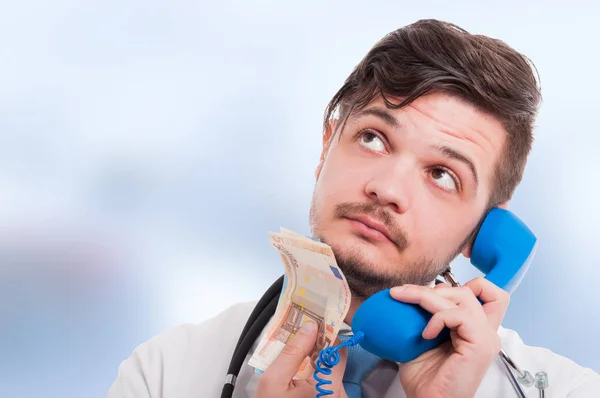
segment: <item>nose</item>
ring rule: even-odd
[[[368,197],[383,207],[387,207],[396,213],[401,214],[406,212],[410,204],[410,166],[405,162],[397,162],[393,164],[388,163],[379,169],[375,171],[373,176],[367,183],[365,187],[365,192]]]

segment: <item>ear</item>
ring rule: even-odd
[[[509,210],[509,202],[507,201],[502,203],[501,203],[494,207],[496,207],[501,208],[507,210]]]
[[[323,140],[322,145],[323,145],[321,154],[319,162],[315,171],[315,178],[318,179],[320,175],[322,168],[333,138],[333,132],[335,129],[335,121],[329,124],[323,136]]]
[[[467,243],[467,245],[463,248],[462,253],[464,257],[469,258],[471,257],[473,244],[476,236],[473,236],[473,239]],[[509,209],[509,203],[508,201],[499,204],[493,207],[501,208],[507,210]]]

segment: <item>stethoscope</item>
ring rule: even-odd
[[[246,357],[254,343],[259,337],[261,332],[275,313],[285,277],[281,276],[264,294],[258,302],[249,317],[241,333],[235,348],[230,362],[220,398],[232,398],[237,378]],[[538,389],[540,398],[545,398],[545,391],[548,386],[548,375],[544,372],[536,373],[535,378],[527,371],[520,368],[502,349],[498,355],[504,366],[509,379],[519,398],[527,398],[523,388],[534,386]],[[441,275],[447,283],[453,286],[460,286],[448,269]]]

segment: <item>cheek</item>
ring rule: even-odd
[[[464,240],[472,230],[471,224],[469,222],[473,217],[472,211],[465,215],[462,210],[455,207],[448,207],[441,210],[438,203],[438,211],[430,211],[437,206],[421,209],[421,216],[417,217],[418,221],[415,232],[415,243],[425,246],[423,249],[438,256],[444,256],[449,252],[455,250]]]
[[[321,192],[341,197],[350,196],[344,201],[356,200],[357,194],[360,194],[366,178],[366,168],[359,165],[353,165],[353,162],[348,161],[344,156],[337,151],[332,152],[322,167],[320,176],[316,184],[316,188]]]
[[[342,165],[338,165],[328,160],[321,170],[321,174],[316,182],[313,196],[315,209],[322,218],[324,216],[329,218],[335,207],[341,203],[356,202],[364,203],[367,199],[364,193],[365,176],[360,174],[358,170]]]

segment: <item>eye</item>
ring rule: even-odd
[[[371,150],[379,152],[385,152],[385,145],[381,138],[376,134],[372,132],[368,131],[364,131],[360,136],[359,140],[361,144]]]
[[[431,170],[431,176],[435,183],[445,190],[452,191],[456,191],[458,187],[457,179],[451,174],[451,172],[444,168],[437,167]]]

